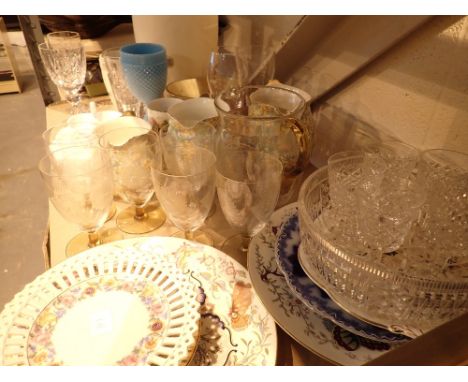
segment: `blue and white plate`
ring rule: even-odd
[[[277,237],[276,254],[276,259],[279,267],[285,276],[287,283],[295,295],[308,307],[323,317],[330,320],[341,327],[353,333],[363,337],[382,342],[400,342],[408,340],[409,338],[400,334],[393,333],[385,329],[369,324],[358,319],[347,313],[343,310],[320,288],[307,276],[299,264],[298,255],[298,250],[300,242],[300,236],[297,204],[293,204],[290,209],[291,213],[282,225]]]

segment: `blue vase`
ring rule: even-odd
[[[167,75],[167,61],[165,48],[161,45],[149,43],[136,43],[123,46],[120,50],[120,58],[122,66],[126,79],[128,87],[137,98],[146,104],[154,99],[162,97],[166,85]]]

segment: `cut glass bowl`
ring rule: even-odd
[[[323,167],[308,177],[302,186],[299,197],[299,217],[301,237],[301,244],[299,250],[299,260],[305,272],[316,284],[326,291],[335,302],[345,310],[360,319],[395,332],[415,337],[463,313],[468,311],[468,273],[466,269],[464,273],[459,271],[464,263],[464,256],[452,258],[454,265],[460,265],[457,273],[446,272],[448,268],[437,261],[438,253],[427,243],[419,241],[414,247],[409,240],[397,251],[384,254],[373,251],[359,245],[358,240],[346,240],[340,232],[339,223],[333,219],[334,212],[330,202],[327,167]]]

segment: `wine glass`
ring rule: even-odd
[[[99,59],[104,81],[108,90],[109,94],[117,109],[125,115],[141,116],[142,112],[142,105],[129,89],[125,78],[120,60],[120,48],[109,48],[102,52]]]
[[[164,148],[162,167],[152,167],[153,180],[157,196],[166,214],[176,227],[183,231],[186,240],[193,240],[204,244],[213,245],[213,239],[204,232],[196,230],[202,226],[210,211],[215,194],[216,158],[213,152],[201,147],[190,144]],[[181,236],[177,232],[175,236]]]
[[[273,155],[245,146],[240,145],[235,147],[226,147],[218,151],[217,172],[217,192],[221,208],[228,223],[233,227],[240,230],[240,234],[227,239],[223,245],[223,249],[229,253],[239,255],[239,249],[246,254],[251,238],[255,235],[265,226],[276,206],[280,191],[283,167],[281,161]]]
[[[234,88],[238,88],[242,86],[246,79],[246,73],[242,70],[246,67],[241,62],[235,50],[230,50],[223,47],[219,47],[210,53],[209,62],[207,73],[207,81],[210,97],[215,98],[223,92]]]
[[[47,38],[47,42],[39,44],[39,51],[45,67],[54,84],[63,91],[67,100],[71,106],[70,114],[76,114],[80,112],[80,96],[79,92],[85,82],[86,68],[86,58],[84,49],[81,44],[80,38],[71,32],[56,32]]]
[[[55,151],[74,146],[98,146],[99,140],[96,131],[99,122],[95,118],[90,119],[86,118],[80,121],[70,119],[60,123],[44,131],[42,137],[46,153],[49,154]],[[111,231],[107,229],[106,234],[111,241],[122,239],[122,236],[118,230]],[[108,221],[113,218],[117,210],[114,202],[107,218]],[[78,116],[86,116],[86,114],[81,114]]]
[[[187,100],[173,106],[169,110],[169,122],[166,128],[159,131],[163,151],[173,150],[177,146],[181,147],[198,146],[214,152],[217,139],[217,134],[216,129],[212,121],[216,112],[213,105],[213,100],[205,97],[195,99]],[[216,204],[214,199],[207,219],[211,217],[216,213]]]
[[[97,232],[104,224],[111,209],[113,198],[113,182],[111,162],[107,152],[96,146],[71,146],[50,153],[39,161],[39,169],[48,191],[51,202],[64,218],[79,225],[84,232],[76,236],[66,245],[66,256],[68,257],[95,246],[101,244],[101,238]]]
[[[109,151],[113,165],[115,183],[121,197],[132,206],[120,212],[116,217],[116,226],[124,232],[132,234],[143,234],[159,228],[165,221],[165,215],[160,206],[150,208],[149,203],[154,194],[154,189],[151,174],[151,168],[158,166],[161,159],[161,154],[159,138],[155,132],[141,127],[133,126],[122,126],[107,132],[99,138],[99,145]]]

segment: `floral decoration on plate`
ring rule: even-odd
[[[57,353],[52,338],[55,328],[61,319],[65,315],[79,303],[86,299],[91,299],[98,295],[117,291],[137,295],[149,312],[149,317],[147,325],[147,334],[139,340],[130,353],[115,362],[118,365],[145,365],[150,351],[154,350],[159,339],[164,333],[168,318],[168,304],[161,298],[162,294],[158,287],[144,280],[140,280],[129,277],[102,276],[87,280],[67,290],[51,302],[37,317],[30,331],[28,341],[28,357],[30,365],[61,365],[65,363],[57,357]],[[101,325],[102,329],[94,328],[95,335],[105,330],[105,317],[101,317],[101,323],[97,317],[96,325]]]
[[[105,337],[111,328],[119,327],[119,320],[113,318],[116,312],[126,320],[133,320],[131,325],[122,325],[127,331],[137,327],[140,332],[131,333],[125,346],[119,341],[120,354],[115,352],[101,359],[101,364],[135,364],[141,361],[147,364],[234,365],[274,365],[276,361],[277,342],[275,322],[256,295],[246,269],[227,255],[213,248],[171,237],[142,237],[102,245],[67,260],[44,273],[15,296],[0,315],[0,365],[28,365],[28,340],[29,354],[32,358],[38,355],[39,345],[49,350],[48,330],[53,328],[51,352],[40,356],[58,363],[67,352],[74,352],[85,359],[91,356],[79,351],[79,325],[88,325],[91,334]],[[156,298],[158,288],[162,290],[168,285],[158,278],[158,270],[169,277],[182,295],[177,300],[191,301],[178,319],[171,311],[172,298],[167,305]],[[176,322],[189,322],[175,347],[165,347],[178,326]],[[92,308],[98,309],[87,320],[77,319]],[[66,328],[71,317],[77,325],[74,333]],[[141,279],[155,287],[151,296]],[[125,291],[128,282],[134,282],[131,295]],[[154,339],[154,348],[147,357],[141,350],[153,346]],[[105,299],[111,301],[109,307],[102,304]]]
[[[194,352],[199,333],[200,311],[201,306],[198,297],[198,283],[169,261],[147,254],[139,253],[131,249],[119,248],[112,245],[105,245],[88,250],[65,261],[42,274],[15,296],[0,315],[0,365],[186,365]]]

